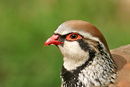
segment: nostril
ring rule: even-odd
[[[51,45],[56,45],[63,44],[63,42],[61,42],[58,40],[60,36],[61,35],[56,35],[54,34],[53,36],[46,40],[45,44],[44,45],[44,46]]]
[[[60,36],[58,35],[53,34],[55,35],[52,36],[54,40],[58,40]]]

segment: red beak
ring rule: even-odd
[[[44,46],[51,45],[56,45],[63,44],[63,42],[58,41],[59,35],[55,35],[55,33],[53,36],[46,40],[45,44],[44,45]]]

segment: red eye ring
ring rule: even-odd
[[[79,39],[83,39],[82,38],[78,33],[72,33],[66,36],[66,40],[73,41],[75,41]]]

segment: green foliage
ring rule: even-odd
[[[98,1],[88,0],[79,1],[71,0],[1,0],[0,3],[0,87],[60,87],[61,80],[60,77],[60,73],[62,65],[62,56],[59,51],[55,46],[52,46],[44,47],[44,43],[46,39],[50,37],[59,25],[63,22],[69,20],[82,20],[90,22],[95,25],[101,30],[105,37],[107,41],[109,46],[111,49],[130,43],[129,34],[130,30],[130,26],[129,23],[123,23],[118,16],[117,12],[118,8],[118,3],[111,0],[105,0],[107,1],[102,0]]]

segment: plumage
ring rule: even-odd
[[[63,62],[62,72],[61,70],[62,86],[60,87],[109,87],[114,87],[119,86],[121,87],[130,86],[130,52],[130,45],[113,50],[110,52],[106,41],[104,37],[100,31],[93,25],[91,23],[80,20],[70,20],[72,21],[67,21],[63,23],[58,27],[56,31],[54,31],[54,35],[45,42],[45,46],[48,45],[52,45],[50,44],[56,45],[59,49],[63,56],[64,64]]]

